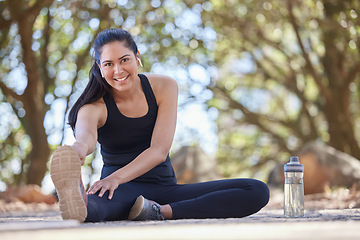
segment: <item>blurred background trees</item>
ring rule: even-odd
[[[244,175],[266,179],[269,170],[277,163],[286,161],[290,155],[295,154],[307,141],[318,140],[360,159],[359,137],[359,51],[360,7],[358,1],[332,1],[220,0],[203,1],[197,0],[153,0],[149,1],[133,0],[2,0],[0,4],[0,90],[0,180],[8,184],[33,183],[40,185],[47,171],[47,164],[52,151],[67,138],[66,121],[65,115],[86,84],[91,61],[91,43],[98,32],[109,27],[118,27],[130,31],[138,44],[144,65],[144,71],[162,73],[175,77],[180,87],[179,110],[194,102],[205,104],[210,119],[216,119],[218,141],[216,154],[220,172],[225,177]],[[174,147],[209,141],[209,137],[192,129],[178,128],[180,137],[174,140]]]
[[[200,66],[192,59],[207,59],[205,50],[201,49],[189,48],[188,44],[198,28],[197,39],[214,46],[214,38],[201,34],[202,24],[199,12],[188,9],[184,3],[175,1],[105,0],[101,1],[47,0],[10,0],[0,2],[0,19],[1,71],[0,140],[0,179],[9,184],[27,183],[40,185],[47,170],[47,164],[51,153],[67,136],[63,134],[66,123],[66,113],[86,85],[91,61],[91,44],[97,33],[106,28],[117,27],[130,31],[138,44],[144,66],[144,71],[167,72],[171,75],[176,75],[183,93],[179,103],[185,106],[189,98],[186,93],[191,93],[186,82],[190,75],[187,71],[188,66],[193,67]]]
[[[360,69],[359,54],[360,44],[359,40],[360,6],[358,1],[212,1],[212,10],[203,14],[203,23],[210,23],[218,35],[214,61],[220,71],[210,87],[215,97],[209,101],[209,106],[215,106],[219,111],[218,125],[219,129],[219,143],[218,158],[224,173],[229,176],[246,169],[253,173],[261,168],[265,169],[276,162],[286,161],[291,154],[296,154],[303,145],[312,140],[321,141],[360,160],[359,136],[359,73]]]

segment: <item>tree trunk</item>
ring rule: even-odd
[[[335,89],[332,93],[334,101],[327,99],[328,102],[325,106],[325,110],[324,112],[329,126],[328,126],[330,138],[329,145],[335,148],[340,151],[344,152],[353,156],[358,159],[360,159],[360,149],[357,143],[354,133],[354,126],[350,116],[349,109],[349,96],[344,96],[337,91]]]
[[[31,139],[32,144],[32,148],[30,153],[28,157],[29,161],[29,168],[27,172],[26,180],[27,184],[34,184],[41,185],[42,180],[44,177],[47,170],[47,163],[49,159],[50,153],[50,149],[47,140],[47,136],[43,124],[44,114],[41,112],[36,112],[36,107],[31,111],[26,111],[27,117],[28,122],[25,128]]]
[[[29,168],[27,172],[26,184],[34,184],[41,185],[42,180],[44,177],[47,170],[47,161],[49,160],[50,150],[47,140],[46,132],[43,123],[45,115],[47,109],[43,100],[45,95],[44,90],[44,83],[40,77],[35,54],[31,48],[32,44],[33,25],[39,12],[43,6],[39,4],[38,9],[33,8],[26,16],[19,17],[19,14],[24,14],[13,9],[13,13],[18,14],[18,27],[21,38],[21,43],[23,54],[23,61],[25,65],[25,69],[27,74],[28,84],[23,96],[25,100],[23,103],[26,114],[26,120],[24,120],[24,129],[31,139],[32,145],[31,151],[27,159],[29,162]],[[50,4],[51,1],[43,1],[42,4]]]
[[[340,151],[347,153],[360,160],[360,148],[356,140],[354,126],[350,109],[350,92],[349,85],[355,79],[359,72],[358,67],[354,67],[354,70],[346,66],[347,59],[345,53],[337,47],[338,41],[344,37],[339,35],[340,34],[336,26],[324,24],[323,40],[326,50],[322,61],[324,68],[330,94],[326,95],[325,94],[324,113],[328,123],[329,138],[329,145]],[[327,19],[336,19],[339,9],[344,7],[341,3],[324,2],[325,14],[327,15]]]

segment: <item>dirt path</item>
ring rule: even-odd
[[[238,219],[175,220],[161,221],[137,222],[123,221],[100,223],[90,223],[80,224],[75,221],[62,221],[60,215],[57,211],[51,211],[32,213],[4,213],[0,214],[0,239],[5,240],[9,239],[14,240],[19,239],[34,240],[49,239],[53,240],[60,239],[87,239],[85,240],[94,239],[154,239],[158,240],[165,239],[275,239],[337,239],[360,239],[360,209],[337,209],[306,211],[306,216],[302,218],[291,219],[283,217],[283,213],[281,209],[265,209],[249,217]]]
[[[141,222],[121,221],[101,223],[89,223],[81,224],[76,221],[63,221],[60,216],[57,204],[52,205],[40,204],[26,204],[19,202],[5,203],[0,201],[0,240],[48,240],[97,239],[95,240],[128,239],[144,240],[149,239],[159,240],[184,239],[260,239],[293,240],[300,239],[333,240],[360,240],[360,191],[342,190],[320,195],[307,196],[305,204],[306,209],[304,218],[289,219],[284,217],[282,208],[283,196],[281,192],[272,191],[271,201],[265,208],[258,213],[251,216],[239,219],[211,219],[199,220],[195,219]]]

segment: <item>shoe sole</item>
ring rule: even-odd
[[[50,167],[50,175],[58,194],[61,215],[64,220],[72,219],[77,220],[82,223],[87,216],[87,209],[81,192],[79,186],[79,181],[81,178],[81,165],[79,157],[76,151],[72,147],[68,146],[62,146],[57,149],[54,153],[51,160]]]
[[[145,199],[144,198],[141,194],[136,200],[130,211],[128,218],[128,220],[133,220],[139,216],[144,206]]]

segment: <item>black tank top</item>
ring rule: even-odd
[[[155,96],[153,92],[150,84],[146,76],[142,74],[139,74],[143,91],[148,105],[148,111],[144,116],[137,118],[131,118],[122,114],[118,108],[111,94],[107,94],[103,98],[106,105],[108,114],[106,122],[102,127],[98,129],[98,141],[101,146],[101,154],[103,158],[104,165],[102,171],[101,178],[103,178],[129,163],[145,150],[150,147],[152,135],[157,116],[158,108]],[[166,160],[148,172],[133,181],[140,181],[164,183],[176,183],[176,179],[170,160],[169,156],[167,156]]]

